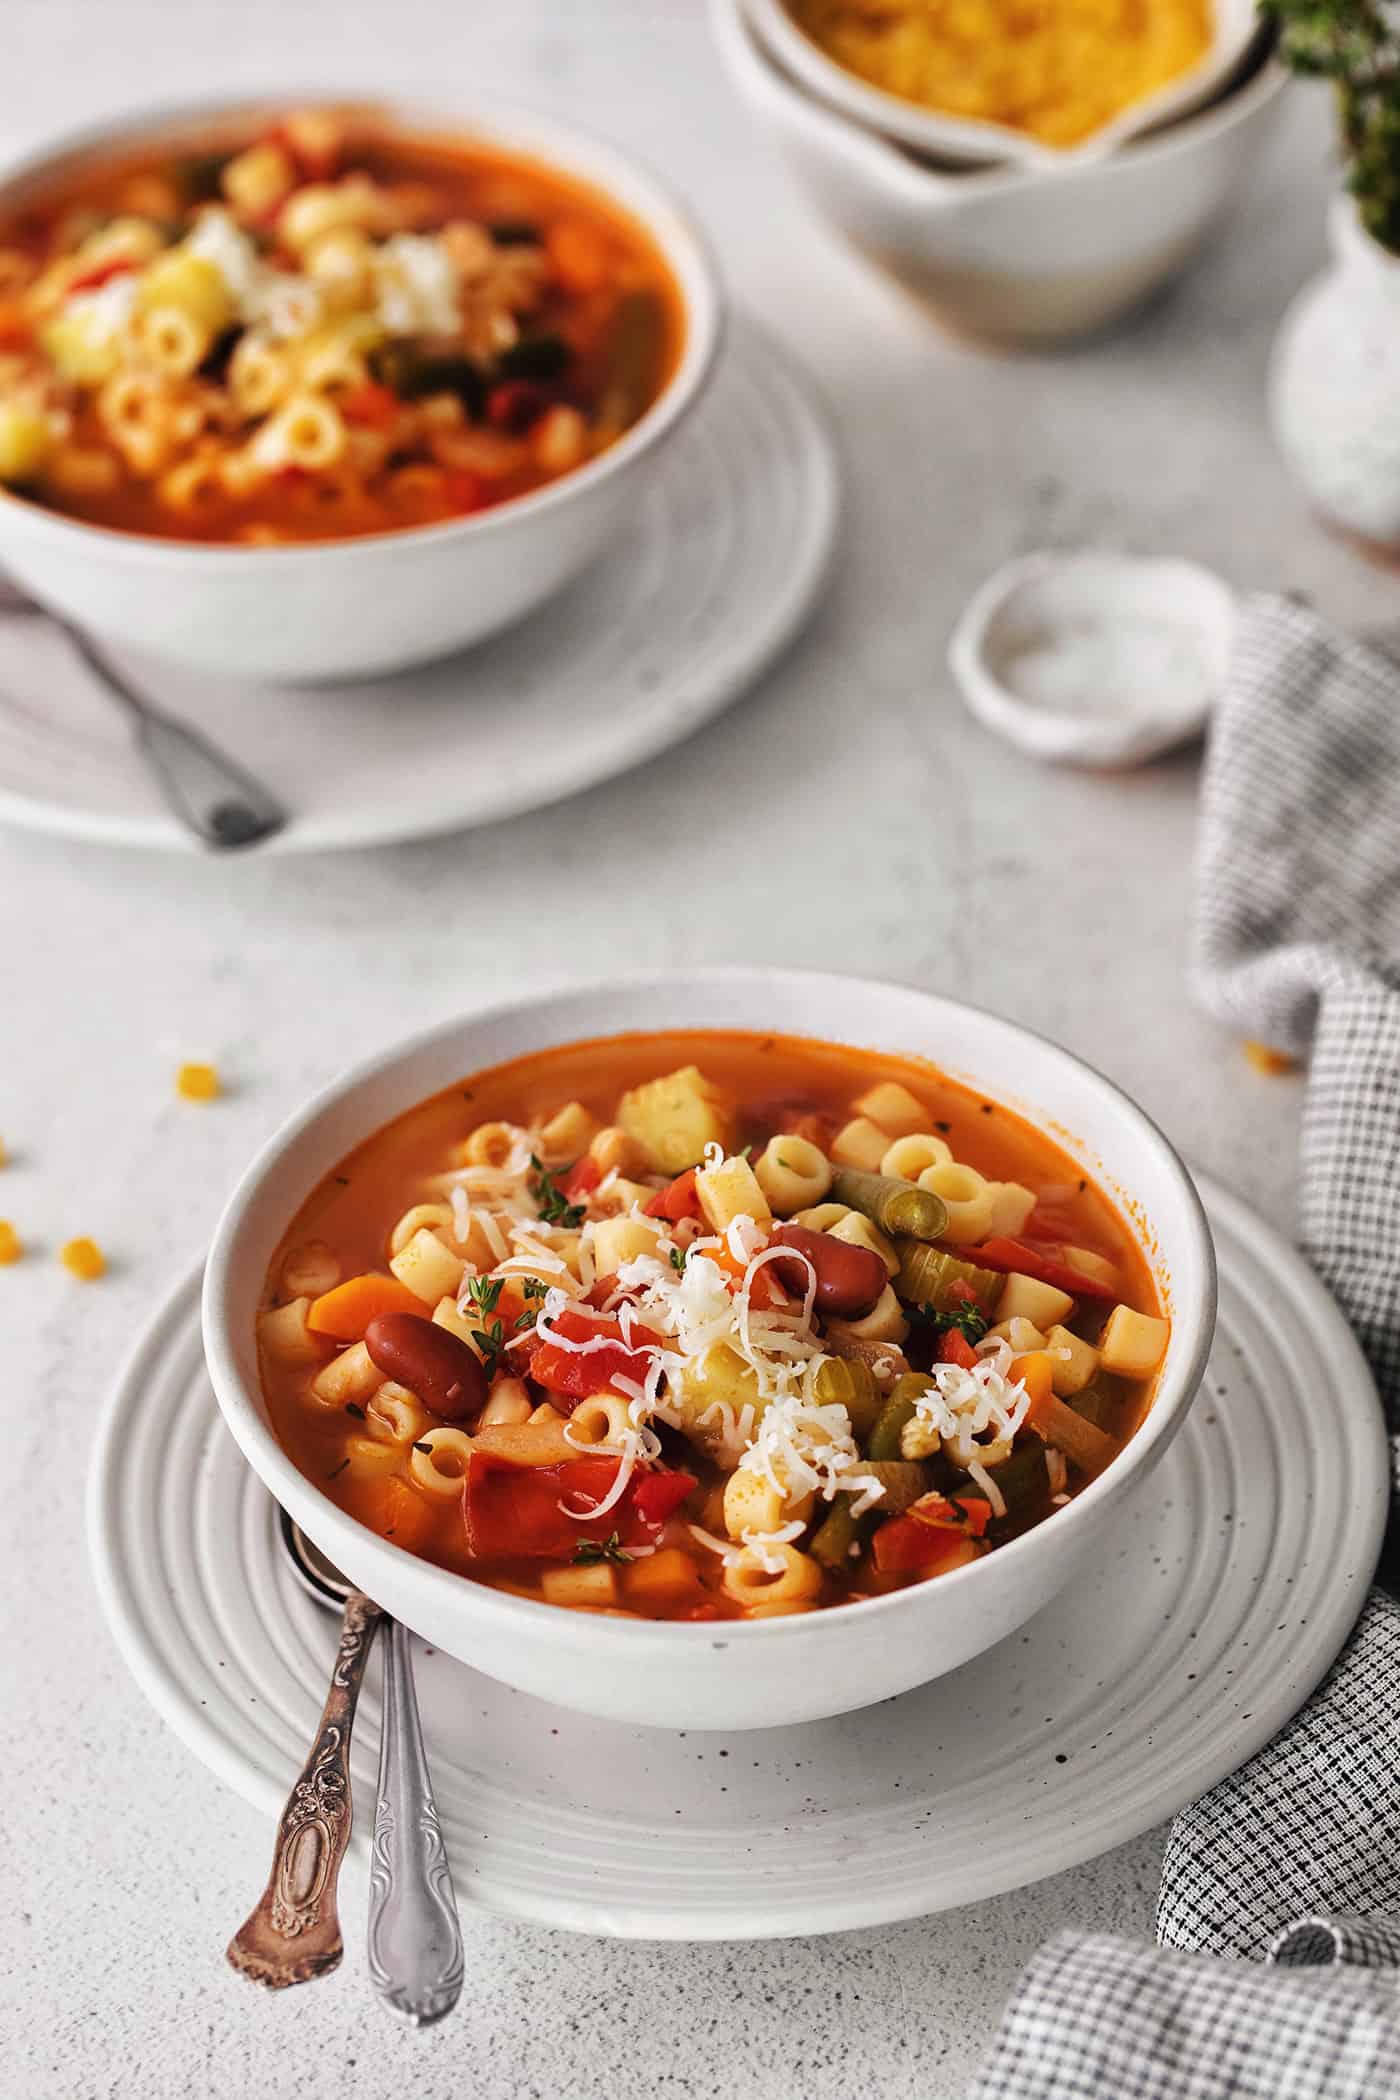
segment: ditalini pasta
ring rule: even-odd
[[[212,139],[209,153],[141,152],[71,173],[0,228],[0,489],[101,525],[165,537],[260,544],[350,536],[462,518],[544,485],[604,451],[652,405],[676,363],[683,329],[679,297],[651,241],[620,207],[558,173],[482,146],[405,136],[352,113],[296,111],[252,137]]]
[[[1046,1519],[1113,1459],[1148,1405],[1170,1333],[1148,1265],[1123,1219],[1046,1134],[924,1064],[799,1039],[700,1032],[578,1043],[483,1073],[401,1117],[340,1164],[304,1204],[270,1267],[258,1329],[264,1383],[275,1429],[305,1474],[352,1515],[398,1545],[469,1577],[548,1604],[661,1619],[765,1618],[854,1602],[964,1566]]]

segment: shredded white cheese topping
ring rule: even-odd
[[[1009,1452],[1010,1443],[1024,1422],[1031,1399],[1023,1383],[1008,1376],[1013,1353],[1005,1339],[989,1337],[977,1346],[977,1363],[972,1368],[951,1364],[936,1364],[930,1372],[931,1386],[915,1400],[916,1418],[937,1432],[956,1465],[984,1473],[978,1485],[991,1485],[983,1470],[989,1457],[996,1463]],[[998,1491],[992,1499],[995,1514],[1005,1513],[995,1507],[1002,1499]]]

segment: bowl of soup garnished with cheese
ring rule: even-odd
[[[0,180],[0,552],[25,584],[108,633],[225,667],[307,676],[374,670],[471,640],[527,610],[579,569],[606,536],[705,380],[718,328],[715,284],[696,238],[647,180],[609,151],[533,119],[477,118],[353,105],[307,108],[258,105],[135,124],[39,157]]]
[[[1020,1624],[1093,1550],[1105,1520],[1165,1447],[1200,1377],[1214,1314],[1210,1242],[1191,1183],[1160,1135],[1105,1080],[1011,1025],[914,991],[785,973],[714,973],[575,993],[452,1026],[332,1091],[258,1161],[220,1226],[205,1300],[211,1369],[229,1423],[264,1480],[340,1566],[424,1635],[513,1684],[593,1711],[699,1727],[757,1725],[839,1711],[943,1673]]]

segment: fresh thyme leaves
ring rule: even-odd
[[[609,1562],[621,1565],[630,1564],[634,1556],[622,1549],[619,1534],[615,1529],[605,1541],[586,1539],[578,1541],[574,1557],[574,1565],[593,1566]]]
[[[567,1202],[552,1176],[536,1155],[531,1154],[530,1162],[536,1177],[533,1191],[543,1221],[571,1230],[582,1224],[586,1213],[584,1205],[572,1205]]]
[[[469,1279],[466,1286],[466,1295],[472,1307],[484,1317],[494,1313],[499,1302],[503,1286],[503,1279],[476,1276]]]
[[[508,1340],[502,1319],[498,1317],[489,1321],[485,1327],[472,1329],[472,1336],[482,1351],[484,1367],[489,1377],[494,1375],[508,1345]]]
[[[539,1307],[525,1307],[513,1323],[515,1332],[525,1331],[534,1327],[539,1316]]]
[[[330,1480],[334,1480],[350,1463],[348,1455],[335,1467],[327,1477]]]
[[[673,1269],[679,1273],[684,1271],[686,1263],[686,1252],[678,1246],[672,1245],[669,1250],[669,1261]]]
[[[412,1448],[417,1451],[424,1454],[431,1455],[433,1448],[431,1444],[425,1441],[415,1441]]]
[[[523,1284],[523,1296],[528,1300],[544,1299],[548,1294],[550,1286],[541,1279],[536,1277],[525,1277]]]
[[[922,1315],[940,1334],[956,1329],[970,1345],[975,1347],[985,1336],[989,1327],[987,1316],[977,1304],[968,1301],[954,1304],[942,1311],[927,1305],[921,1308]]]
[[[360,1405],[352,1401],[345,1404],[345,1412],[360,1420],[367,1419],[365,1409]]]

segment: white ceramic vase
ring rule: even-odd
[[[1293,301],[1276,339],[1270,375],[1270,408],[1275,439],[1288,466],[1320,514],[1383,556],[1400,557],[1400,256],[1384,248],[1365,231],[1350,197],[1337,197],[1331,210],[1332,263]]]

